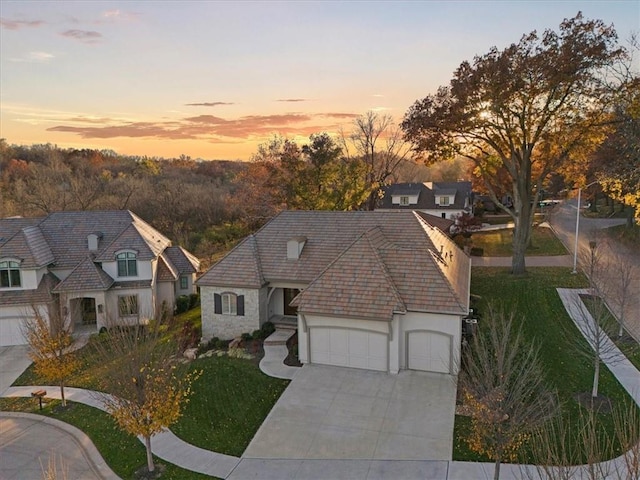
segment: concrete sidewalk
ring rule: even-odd
[[[525,261],[526,267],[572,267],[573,258],[569,255],[558,255],[556,256],[526,256]],[[472,267],[512,267],[512,257],[480,257],[472,256]]]

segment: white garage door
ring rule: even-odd
[[[386,335],[356,330],[332,328],[312,328],[310,332],[310,359],[311,363],[341,366],[383,371],[387,371],[388,367],[387,356],[388,344]]]
[[[447,335],[435,332],[418,331],[408,333],[408,368],[415,370],[428,371],[444,373],[450,373],[451,361],[451,337]]]
[[[26,344],[27,343],[21,331],[22,320],[13,318],[0,318],[0,346],[5,346]]]

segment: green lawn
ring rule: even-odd
[[[483,256],[511,256],[513,251],[512,246],[512,241],[513,229],[503,229],[499,230],[473,233],[471,238],[473,248],[483,248]],[[539,256],[544,255],[566,255],[567,251],[560,241],[556,237],[551,229],[543,227],[534,227],[532,233],[532,244],[527,250],[527,255]]]
[[[619,327],[619,323],[613,315],[606,309],[593,305],[594,300],[589,298],[583,297],[583,302],[587,308],[595,317],[602,316],[598,320],[601,327],[636,368],[640,370],[640,347],[625,329],[622,339],[618,339]]]
[[[568,316],[556,291],[556,287],[582,288],[587,286],[587,280],[581,275],[572,275],[569,268],[531,268],[525,276],[512,276],[506,268],[484,268],[474,267],[472,271],[471,292],[482,297],[478,305],[481,314],[486,308],[486,303],[492,301],[508,310],[513,309],[521,319],[525,334],[540,346],[540,356],[544,365],[549,387],[556,390],[562,403],[563,414],[568,418],[578,419],[581,407],[574,399],[575,394],[591,391],[593,371],[590,361],[576,354],[571,347],[572,342],[586,342]],[[455,423],[453,460],[490,460],[469,452],[465,443],[460,440],[469,426],[468,419],[458,416]],[[607,396],[617,405],[629,397],[607,368],[603,368],[600,377],[600,393]],[[608,432],[613,432],[613,420],[610,414],[599,414],[599,424]],[[575,421],[571,423],[576,430],[580,428],[579,422]],[[523,450],[523,461],[528,459]],[[482,319],[478,326],[482,329]]]
[[[203,373],[193,386],[194,394],[191,398],[184,412],[184,416],[172,428],[173,432],[186,441],[195,445],[229,455],[240,456],[244,451],[271,409],[290,381],[268,377],[256,367],[255,362],[223,356],[198,359],[190,365],[192,369],[200,369]]]
[[[172,431],[184,440],[206,449],[239,457],[246,448],[257,430],[289,382],[267,376],[260,371],[255,360],[248,360],[213,356],[196,360],[189,365],[190,370],[201,370],[203,375],[192,385],[193,392],[179,421],[171,427]],[[61,419],[79,427],[92,438],[105,439],[102,446],[120,445],[128,435],[118,432],[107,413],[87,413],[86,407],[78,405],[65,414]],[[119,359],[106,364],[95,357],[91,350],[86,347],[77,352],[81,357],[83,368],[66,383],[70,386],[98,390],[100,377],[106,369],[117,368]],[[141,443],[132,437],[132,452],[139,448],[141,457],[134,456],[134,461],[115,453],[103,452],[103,447],[94,442],[114,471],[127,473],[123,478],[130,478],[135,469],[145,464],[144,449]],[[13,385],[35,385],[43,384],[31,365],[16,381]],[[111,428],[105,428],[102,421],[95,424],[87,419],[105,416]],[[180,322],[187,318],[195,321],[193,310],[178,319],[178,331]],[[24,403],[16,402],[13,409],[18,409],[22,406],[33,407],[34,401]],[[168,478],[202,478],[176,475]],[[7,403],[3,399],[2,407]]]

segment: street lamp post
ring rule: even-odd
[[[572,273],[577,275],[577,264],[578,242],[579,230],[580,212],[581,196],[581,192],[582,188],[587,188],[599,182],[594,181],[584,187],[579,187],[578,190],[577,207],[575,235],[574,252],[573,270]]]

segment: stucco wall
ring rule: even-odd
[[[254,289],[201,286],[202,329],[203,341],[207,341],[214,337],[227,340],[239,336],[243,333],[251,333],[255,330],[260,328],[261,323],[264,323],[266,315],[266,288],[260,289]],[[244,316],[234,315],[216,314],[214,308],[214,296],[214,294],[233,293],[237,295],[244,295],[244,306],[245,312]],[[261,316],[261,303],[263,312]]]

